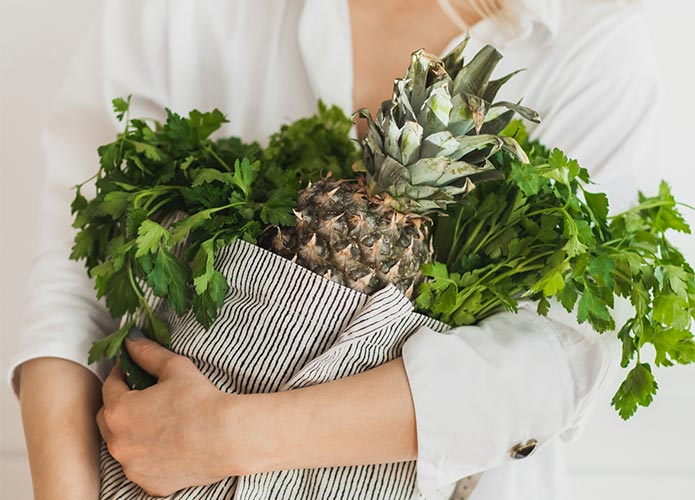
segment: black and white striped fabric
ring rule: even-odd
[[[426,325],[438,331],[446,329],[446,325],[414,312],[410,301],[392,286],[368,296],[327,280],[283,258],[243,241],[237,241],[220,250],[216,265],[228,279],[230,290],[216,322],[207,332],[191,314],[179,317],[155,304],[156,309],[168,322],[172,332],[173,350],[193,360],[199,369],[221,390],[231,393],[262,393],[282,391],[330,381],[365,371],[398,357],[403,343],[418,327]],[[260,500],[339,499],[380,499],[389,500],[422,498],[417,491],[415,461],[390,464],[283,471],[229,478],[211,485],[181,490],[167,498],[186,500],[219,499]],[[101,455],[101,500],[148,500],[152,498],[125,477],[118,462],[113,459],[103,444]],[[448,499],[450,491],[441,496]]]

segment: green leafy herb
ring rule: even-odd
[[[608,199],[605,194],[588,192],[589,173],[557,149],[548,150],[536,142],[530,142],[521,122],[513,122],[506,132],[515,135],[531,160],[529,164],[521,163],[506,153],[500,153],[492,159],[505,174],[505,180],[481,184],[465,198],[463,204],[436,222],[435,245],[439,262],[425,267],[423,272],[429,279],[421,285],[416,303],[421,311],[452,325],[472,324],[503,308],[516,312],[520,298],[536,300],[539,314],[547,314],[550,298],[556,298],[568,312],[576,311],[578,322],[588,321],[595,330],[603,333],[617,328],[611,312],[617,296],[631,301],[635,314],[619,329],[618,336],[623,344],[622,367],[634,366],[611,402],[623,419],[632,416],[638,407],[650,404],[657,387],[649,364],[643,361],[642,348],[650,343],[656,351],[654,363],[660,367],[695,362],[695,343],[690,329],[695,315],[695,273],[683,256],[667,239],[667,233],[672,230],[689,233],[690,229],[681,214],[667,184],[662,182],[657,196],[648,197],[640,193],[637,205],[624,213],[608,217]]]
[[[328,108],[320,102],[318,115],[282,127],[265,151],[256,143],[245,143],[234,136],[215,140],[210,138],[227,120],[219,110],[209,112],[191,111],[187,118],[167,109],[165,122],[129,118],[130,99],[113,99],[113,108],[118,120],[125,122],[125,129],[114,142],[99,147],[100,162],[97,175],[76,187],[76,195],[71,207],[77,232],[70,258],[85,261],[99,297],[105,297],[106,306],[114,317],[126,316],[123,327],[94,343],[89,355],[90,362],[121,353],[121,363],[133,387],[146,387],[154,380],[136,366],[121,346],[130,327],[139,322],[147,336],[165,345],[171,344],[169,328],[152,310],[147,291],[165,300],[177,314],[183,315],[192,309],[199,323],[208,328],[217,317],[229,287],[224,277],[215,267],[215,252],[238,237],[253,242],[262,229],[269,224],[289,226],[295,224],[294,209],[299,188],[329,171],[345,177],[360,153],[348,135],[353,122],[336,107]],[[88,201],[81,192],[82,186],[93,180],[96,186],[96,196]]]
[[[308,180],[318,180],[321,175],[331,173],[337,178],[353,178],[352,165],[362,156],[354,141],[348,138],[353,124],[351,119],[345,116],[344,112],[337,106],[328,107],[319,100],[319,110],[315,116],[301,119],[282,127],[279,132],[271,136],[269,144],[263,153],[268,174],[280,179],[295,178],[302,184]]]

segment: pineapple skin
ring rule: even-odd
[[[372,194],[362,176],[356,181],[337,180],[327,177],[307,186],[300,195],[295,213],[297,220],[296,226],[283,228],[275,227],[269,229],[259,243],[274,252],[291,260],[328,279],[369,295],[392,283],[409,299],[422,279],[420,268],[433,259],[433,247],[429,236],[430,220],[422,215],[404,213],[397,210],[395,201],[388,193]]]

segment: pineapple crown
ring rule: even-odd
[[[531,109],[511,102],[494,100],[499,90],[517,71],[496,80],[489,80],[502,55],[492,46],[485,46],[465,65],[463,52],[469,39],[468,35],[463,41],[442,59],[421,50],[413,52],[410,65],[404,77],[395,81],[392,99],[383,102],[374,119],[365,108],[355,113],[368,121],[368,132],[362,143],[364,154],[364,165],[370,185],[377,192],[388,191],[405,209],[419,213],[442,211],[450,204],[457,202],[478,183],[501,178],[502,174],[489,162],[489,157],[502,148],[526,163],[529,159],[514,138],[499,135],[517,113],[528,120],[539,122],[539,115]]]

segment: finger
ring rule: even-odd
[[[105,406],[112,403],[123,394],[130,391],[119,365],[116,363],[102,385],[102,398]]]
[[[96,416],[96,420],[98,428],[103,440],[108,443],[112,439],[112,434],[108,428],[105,421],[104,416],[104,407],[102,406],[99,410]]]
[[[149,373],[160,379],[163,374],[167,361],[178,356],[174,353],[157,343],[147,338],[137,328],[132,328],[126,338],[126,346],[130,355],[139,366]]]

